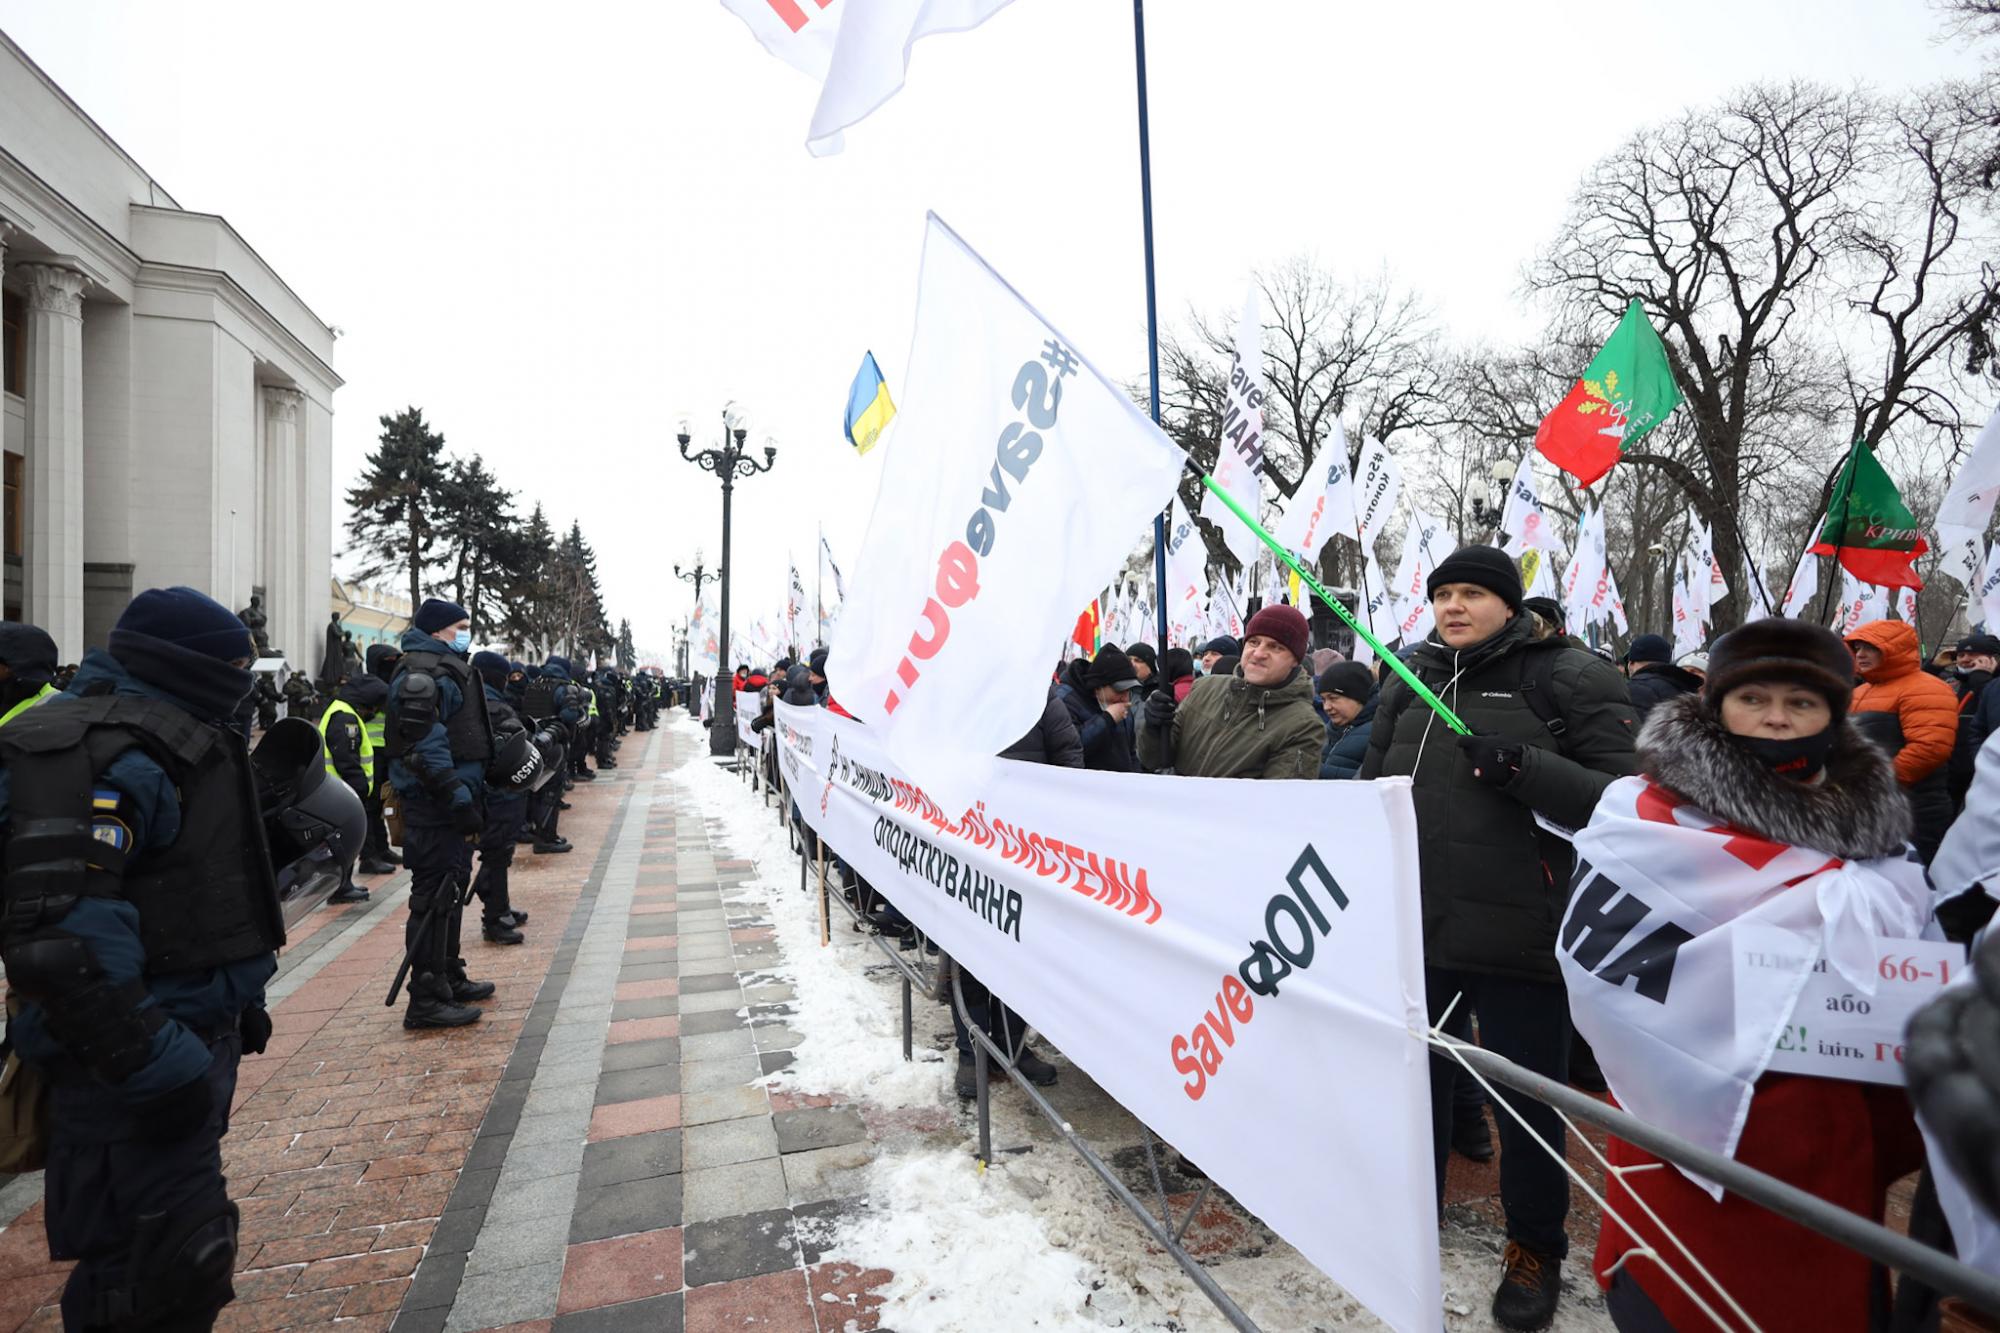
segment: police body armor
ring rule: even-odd
[[[170,704],[127,695],[103,695],[31,710],[0,731],[0,762],[10,774],[10,836],[6,851],[4,933],[10,937],[65,913],[82,896],[120,896],[138,911],[149,976],[221,966],[274,952],[285,943],[285,930],[248,751],[235,731],[204,725]],[[119,754],[136,747],[164,769],[179,793],[181,826],[175,841],[165,849],[138,854],[121,879],[90,866],[128,853],[92,838],[92,798],[96,778]]]
[[[549,677],[543,676],[526,683],[521,696],[519,710],[521,715],[536,722],[548,721],[558,714],[559,682]]]
[[[482,679],[474,672],[468,661],[454,652],[417,650],[405,653],[398,666],[410,676],[422,675],[434,682],[439,677],[449,678],[458,686],[463,701],[457,712],[443,723],[453,761],[486,761],[493,756],[493,740]],[[407,753],[414,741],[406,727],[391,725],[384,730],[388,754],[393,759]],[[410,682],[406,677],[403,691],[393,691],[385,709],[394,714],[406,703]],[[430,705],[435,715],[435,700]]]

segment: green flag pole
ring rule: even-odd
[[[1453,710],[1393,653],[1384,646],[1342,603],[1327,592],[1310,570],[1280,543],[1225,490],[1206,474],[1197,473],[1203,485],[1216,496],[1300,579],[1302,584],[1324,603],[1400,677],[1454,731],[1463,735],[1474,734]]]

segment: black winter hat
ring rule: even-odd
[[[1534,613],[1551,624],[1560,628],[1565,625],[1565,617],[1561,605],[1555,598],[1542,596],[1524,598],[1522,602],[1523,609]]]
[[[813,649],[808,658],[809,671],[824,678],[826,674],[826,665],[830,651],[824,647]]]
[[[1187,648],[1171,647],[1161,657],[1161,673],[1167,681],[1171,682],[1194,675],[1193,655]]]
[[[1346,661],[1333,664],[1319,676],[1315,686],[1318,694],[1335,694],[1365,703],[1375,686],[1375,674],[1367,667],[1357,662]]]
[[[1847,713],[1854,687],[1853,655],[1839,637],[1821,626],[1794,619],[1768,618],[1747,624],[1723,636],[1712,646],[1701,699],[1710,710],[1718,710],[1722,698],[1737,687],[1761,681],[1785,681],[1817,690],[1827,697],[1836,722]]]
[[[1085,684],[1093,688],[1112,687],[1124,690],[1136,689],[1140,685],[1129,656],[1115,645],[1106,645],[1098,651],[1084,675]]]
[[[1156,672],[1159,668],[1159,660],[1153,646],[1147,643],[1140,642],[1129,645],[1125,651],[1129,657],[1138,662],[1142,662],[1151,670]]]
[[[107,639],[114,656],[119,656],[120,639],[141,636],[170,644],[182,650],[224,662],[256,657],[254,645],[248,627],[233,613],[200,591],[182,586],[144,590],[128,604]]]
[[[468,613],[462,606],[437,598],[429,598],[422,603],[413,619],[413,626],[422,633],[433,634],[470,617]]]
[[[1232,657],[1240,656],[1241,647],[1236,639],[1225,634],[1211,639],[1196,650],[1196,655],[1203,655],[1213,652]]]
[[[1966,636],[1957,642],[1956,651],[1960,654],[1974,654],[2000,657],[2000,637],[1986,633],[1977,633]],[[4,654],[0,654],[0,660],[7,660]]]
[[[1672,661],[1672,647],[1664,636],[1649,633],[1636,636],[1629,645],[1622,661],[1629,663],[1667,663]]]
[[[504,685],[510,669],[507,659],[500,654],[489,651],[480,651],[472,656],[470,664],[486,683],[498,690]]]
[[[20,622],[0,621],[0,663],[9,667],[15,679],[31,684],[41,685],[51,683],[57,664],[58,650],[51,636],[38,626]]]
[[[1426,582],[1426,598],[1431,597],[1439,586],[1450,583],[1470,583],[1487,589],[1500,597],[1515,611],[1521,610],[1524,592],[1518,567],[1512,557],[1498,548],[1489,546],[1463,546],[1451,554],[1431,572]]]

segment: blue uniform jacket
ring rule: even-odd
[[[580,696],[581,691],[565,691],[566,698],[563,706],[558,710],[557,718],[573,729],[581,723],[585,715],[584,709],[570,702],[570,698]],[[559,658],[552,658],[543,669],[543,674],[555,678],[565,685],[574,684],[566,662]]]
[[[464,704],[463,696],[455,682],[443,676],[438,677],[438,717],[426,734],[388,764],[389,782],[407,803],[439,809],[454,809],[475,801],[483,783],[482,766],[478,760],[455,761],[450,748],[445,724]],[[404,632],[400,645],[404,653],[450,650],[432,635],[413,629]],[[399,667],[390,683],[390,701],[392,709],[407,671]],[[449,783],[456,783],[447,798],[442,789]],[[398,724],[392,713],[386,725],[392,728]]]
[[[111,1090],[128,1105],[147,1101],[203,1076],[212,1060],[201,1033],[217,1034],[234,1028],[243,1009],[264,1004],[264,987],[277,970],[275,953],[214,968],[154,977],[147,981],[150,999],[171,1020],[152,1036],[149,1062]],[[180,805],[171,778],[139,749],[122,752],[94,779],[98,792],[117,797],[116,818],[130,830],[134,859],[172,844],[180,832]],[[112,985],[143,978],[145,957],[136,908],[123,900],[84,896],[52,928],[85,941]],[[91,649],[78,670],[68,695],[77,695],[105,680],[115,693],[143,696],[186,708],[172,696],[132,677],[109,653]],[[7,1036],[24,1061],[46,1069],[56,1064],[65,1052],[49,1031],[40,1005],[30,1004],[9,1024]],[[9,774],[0,769],[0,830],[6,826],[9,808]],[[37,707],[52,709],[66,707],[67,695],[49,699]]]
[[[1323,779],[1356,779],[1367,754],[1379,691],[1373,691],[1353,722],[1344,727],[1337,727],[1328,721],[1328,738],[1322,753],[1319,776]]]

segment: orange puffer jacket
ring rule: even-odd
[[[1866,643],[1880,650],[1883,662],[1872,671],[1861,673],[1863,682],[1854,693],[1851,708],[1854,713],[1892,712],[1898,715],[1904,745],[1893,757],[1897,780],[1909,787],[1941,769],[1951,757],[1958,723],[1956,696],[1947,683],[1921,670],[1918,640],[1914,628],[1900,621],[1880,620],[1864,624],[1847,637],[1848,644]]]

